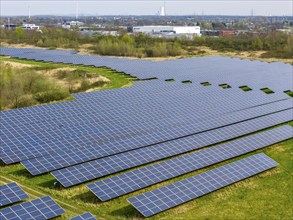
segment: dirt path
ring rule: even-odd
[[[17,68],[17,69],[29,67],[31,67],[33,66],[29,64],[25,64],[16,62],[4,61],[0,61],[1,63],[5,65],[9,65],[13,68]]]
[[[37,198],[45,196],[47,196],[47,195],[35,190],[35,189],[32,188],[25,185],[21,184],[13,179],[7,178],[9,177],[4,177],[2,174],[0,177],[0,181],[3,182],[7,183],[10,182],[17,182],[17,184],[29,194],[31,198]],[[79,214],[84,212],[84,210],[78,208],[62,201],[58,199],[54,198],[53,197],[54,201],[55,201],[62,205],[64,209],[66,209],[66,212],[69,212],[74,214],[75,215],[79,215]],[[65,207],[69,207],[71,209],[64,208]],[[50,196],[52,197],[51,194]]]

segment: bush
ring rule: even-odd
[[[66,98],[69,97],[70,94],[69,91],[60,88],[56,88],[56,90],[51,90],[43,92],[40,92],[34,95],[34,99],[41,103],[46,103],[54,101],[58,101]]]
[[[77,90],[79,91],[82,92],[80,91],[85,91],[91,87],[90,81],[87,79],[83,79],[81,82],[80,88]]]
[[[36,67],[28,68],[14,69],[9,65],[0,64],[0,75],[1,79],[0,83],[1,105],[1,110],[5,109],[25,107],[35,105],[39,103],[44,103],[48,102],[61,100],[66,98],[70,95],[68,89],[58,85],[56,86],[57,82],[55,80],[46,78],[38,72]]]
[[[108,83],[104,81],[97,81],[93,83],[92,82],[91,87],[101,87],[105,85],[106,84]]]
[[[21,97],[18,102],[16,106],[15,103],[13,104],[12,108],[19,108],[32,106],[38,104],[37,100],[36,100],[30,95],[25,95],[21,96]]]

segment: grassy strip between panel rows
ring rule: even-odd
[[[151,219],[174,219],[174,215],[178,219],[251,219],[291,219],[293,214],[293,194],[292,190],[293,184],[293,160],[292,156],[293,150],[293,140],[291,139],[266,148],[256,152],[263,152],[279,163],[279,167],[229,186],[207,195],[166,211],[150,218]],[[8,179],[13,180],[26,187],[23,189],[34,196],[46,195],[50,195],[65,209],[67,213],[57,219],[66,219],[84,211],[89,211],[98,217],[98,219],[141,219],[142,217],[133,207],[129,205],[126,199],[135,195],[160,187],[205,171],[220,166],[256,153],[255,152],[197,171],[151,186],[107,202],[100,202],[86,187],[86,183],[66,189],[60,189],[54,188],[55,179],[49,174],[33,177],[19,164],[1,167],[1,181],[8,182]],[[293,127],[293,122],[288,123]]]

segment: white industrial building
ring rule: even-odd
[[[177,34],[191,34],[200,35],[200,27],[198,26],[136,26],[134,27],[133,28],[133,32],[137,33],[154,34],[170,33]]]
[[[79,21],[66,21],[68,22],[64,22],[62,25],[62,28],[68,29],[73,28],[79,27],[84,25],[84,23]]]
[[[22,28],[28,30],[39,30],[40,28],[41,27],[34,24],[28,24],[26,23],[22,25]]]

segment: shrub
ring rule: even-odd
[[[42,103],[46,103],[54,101],[58,101],[66,98],[70,95],[69,91],[64,89],[58,88],[55,89],[57,90],[52,90],[41,92],[35,94],[34,97],[38,102]]]

